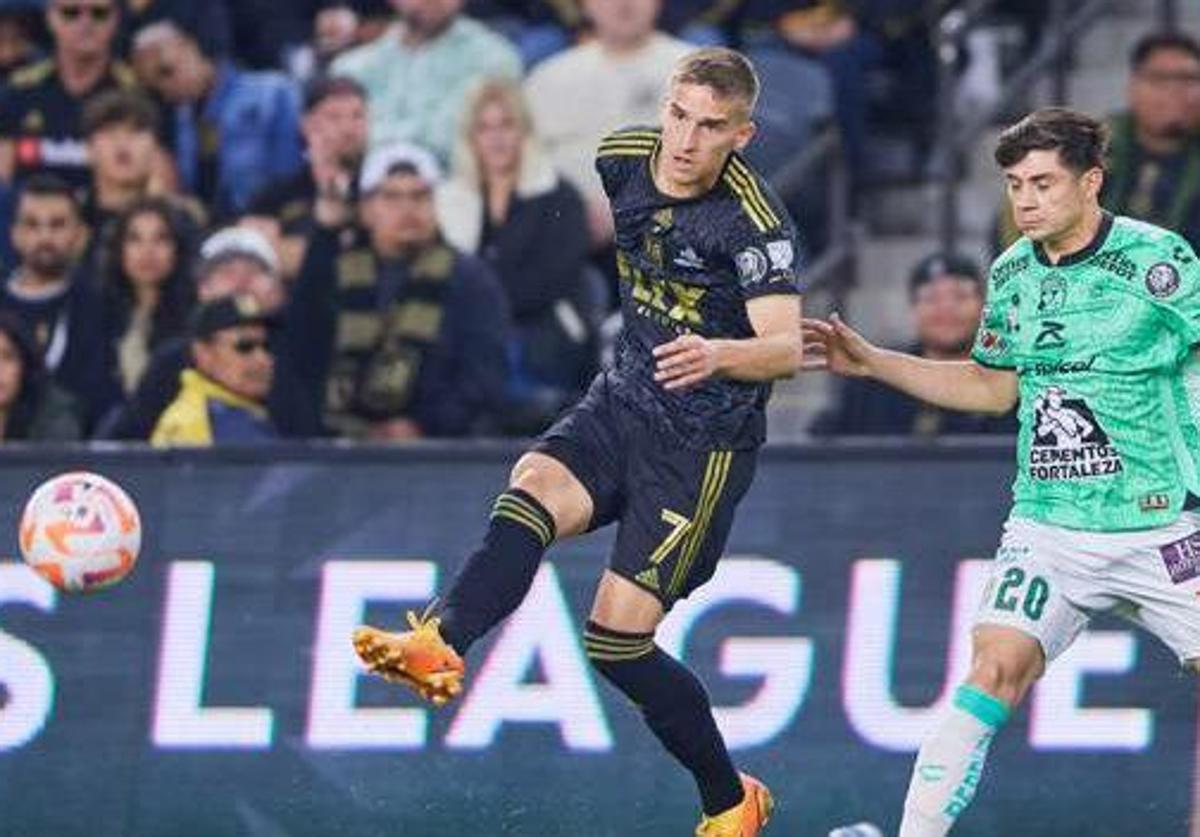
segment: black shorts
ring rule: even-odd
[[[532,449],[561,461],[588,490],[594,505],[591,530],[618,521],[618,533],[609,566],[612,571],[655,595],[666,609],[711,578],[725,546],[737,506],[752,481],[757,459],[756,450],[684,450],[665,442],[645,419],[610,394],[607,379],[603,374],[596,378],[584,399],[543,434]]]

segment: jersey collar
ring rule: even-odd
[[[1051,261],[1040,242],[1033,242],[1034,254],[1040,264],[1047,267],[1054,267],[1063,268],[1084,262],[1101,250],[1107,239],[1113,224],[1113,215],[1107,211],[1102,211],[1102,220],[1095,236],[1084,248],[1064,256],[1056,264]]]

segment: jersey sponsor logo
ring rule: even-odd
[[[1139,499],[1139,510],[1145,513],[1166,510],[1170,507],[1170,495],[1161,493],[1154,493],[1145,495]]]
[[[1051,273],[1042,278],[1037,309],[1039,313],[1046,314],[1056,313],[1065,306],[1067,295],[1067,282],[1061,275]]]
[[[1029,255],[1024,255],[998,266],[993,270],[992,281],[994,289],[998,291],[1012,279],[1027,269],[1033,261]]]
[[[1096,355],[1086,360],[1050,362],[1037,362],[1028,371],[1037,376],[1066,375],[1080,374],[1091,371],[1096,360]]]
[[[1065,347],[1067,342],[1062,332],[1066,329],[1065,323],[1052,320],[1042,321],[1041,330],[1035,340],[1035,349],[1056,349]]]
[[[24,167],[52,166],[73,167],[86,167],[88,163],[87,147],[84,142],[70,139],[56,140],[34,137],[23,137],[16,142],[16,154],[18,162]]]
[[[1107,251],[1095,255],[1092,259],[1092,263],[1100,269],[1126,281],[1132,281],[1136,279],[1138,270],[1136,264],[1122,253],[1114,251]]]
[[[1166,298],[1174,294],[1180,288],[1180,274],[1172,264],[1165,262],[1160,262],[1150,267],[1146,273],[1145,282],[1147,290],[1156,298]]]
[[[765,278],[769,266],[767,256],[758,247],[749,247],[735,255],[735,262],[740,278],[744,283],[751,284],[760,282]]]
[[[766,249],[771,265],[775,270],[787,270],[792,267],[795,257],[793,243],[788,240],[767,242]]]
[[[1077,481],[1117,475],[1123,471],[1122,459],[1084,399],[1071,397],[1064,388],[1051,386],[1034,399],[1033,436],[1029,454],[1029,472],[1032,479],[1041,482]]]
[[[1200,576],[1200,532],[1195,532],[1180,540],[1162,546],[1159,551],[1172,582],[1178,584]]]

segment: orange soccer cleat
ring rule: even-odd
[[[391,682],[403,683],[436,706],[441,706],[461,693],[465,666],[461,657],[441,636],[439,628],[440,621],[437,617],[419,616],[410,611],[407,616],[411,630],[403,632],[386,632],[370,626],[361,626],[354,631],[353,640],[355,651],[369,671]]]
[[[774,807],[774,802],[770,792],[764,784],[743,772],[741,778],[745,796],[741,803],[713,817],[704,816],[695,833],[697,837],[757,837],[767,823]]]

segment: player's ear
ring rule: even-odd
[[[1103,185],[1104,177],[1104,170],[1099,167],[1095,167],[1084,173],[1083,177],[1085,188],[1089,197],[1098,198],[1100,192]]]
[[[742,150],[751,142],[757,131],[757,124],[751,120],[746,120],[737,130],[735,134],[735,148],[738,152]]]

